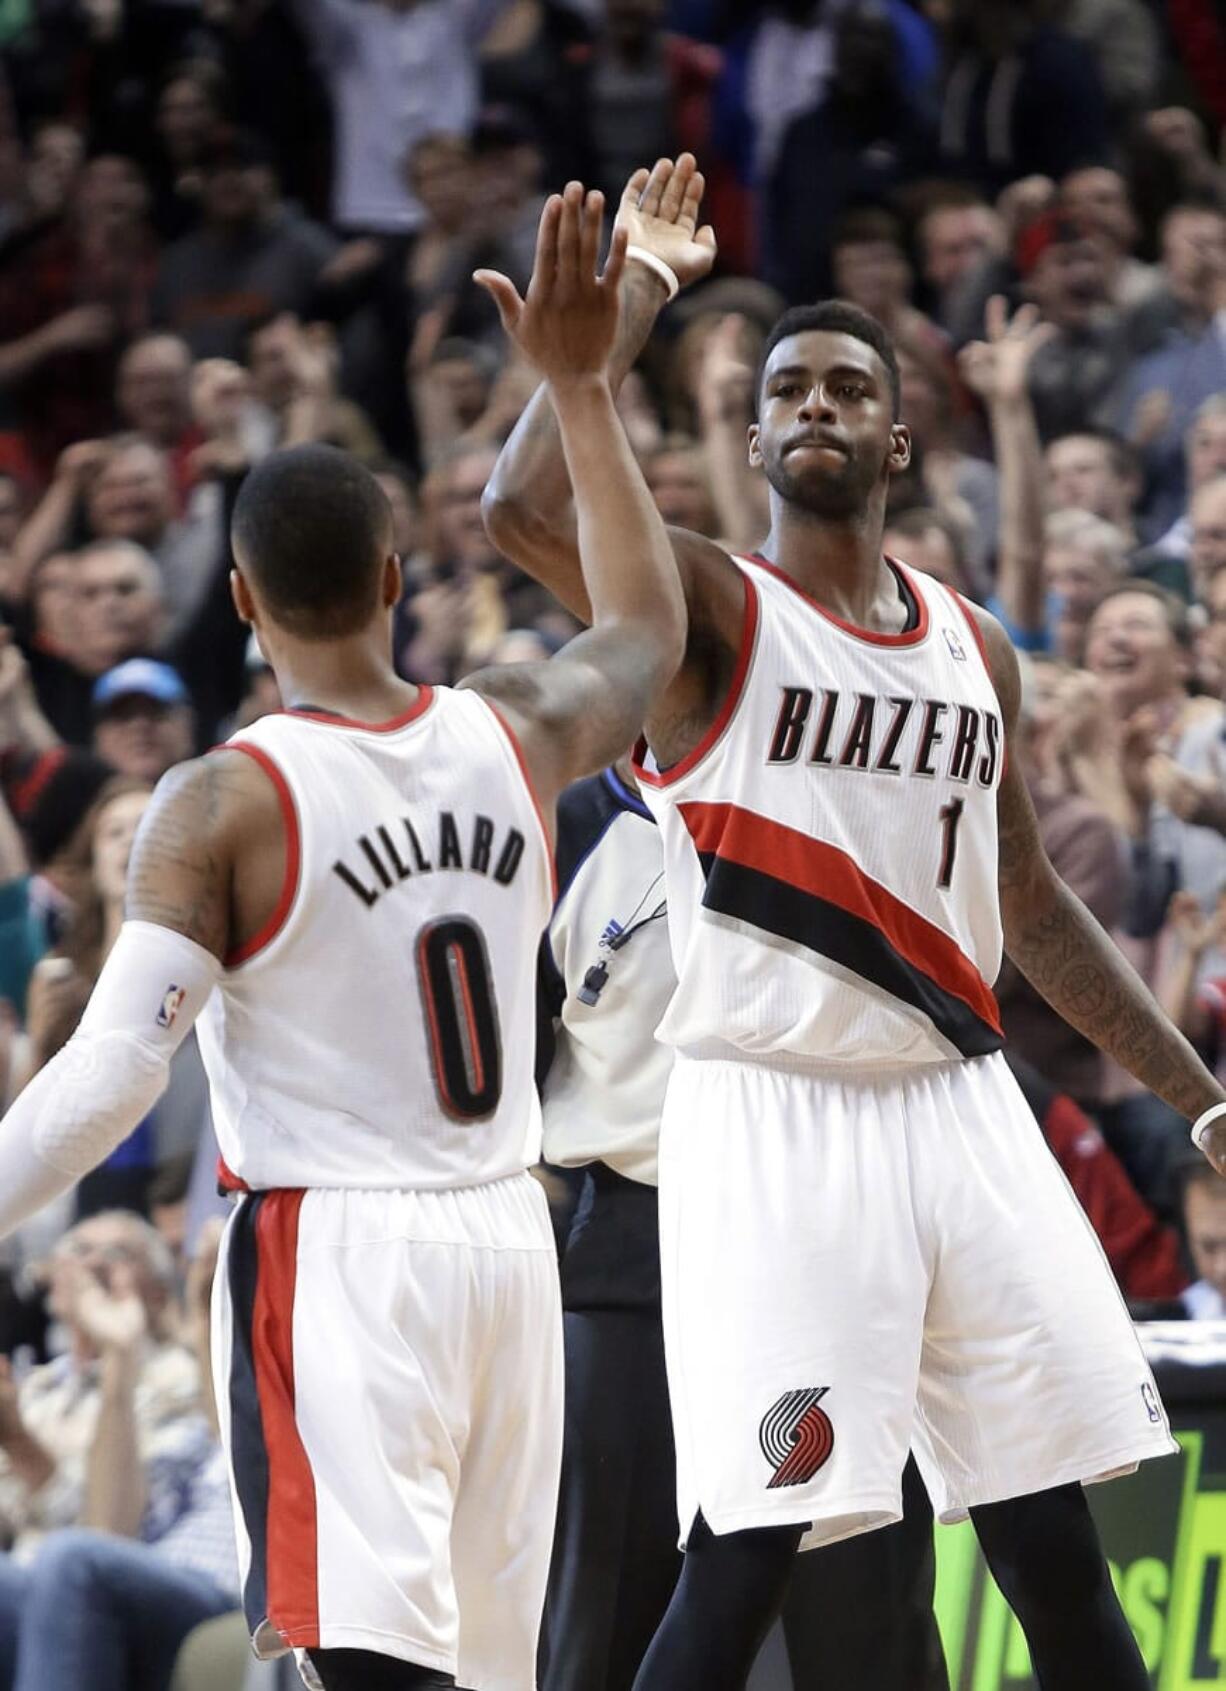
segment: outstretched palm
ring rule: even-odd
[[[671,268],[683,288],[707,276],[716,256],[716,240],[710,225],[698,226],[698,218],[705,182],[692,154],[684,153],[675,161],[662,157],[650,171],[644,167],[633,174],[624,190],[616,218],[616,228],[625,231],[629,243],[652,253]]]
[[[475,272],[474,279],[494,297],[504,329],[527,361],[548,380],[555,381],[603,372],[613,345],[619,314],[618,285],[625,261],[626,234],[616,229],[603,272],[598,265],[604,199],[598,191],[586,193],[579,182],[570,182],[562,196],[551,195],[542,211],[532,274],[523,299],[507,276],[486,269]]]

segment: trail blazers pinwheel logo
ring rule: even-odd
[[[775,1470],[767,1489],[803,1484],[812,1479],[831,1456],[835,1436],[831,1422],[819,1405],[830,1387],[796,1389],[783,1394],[762,1419],[759,1435],[762,1453]]]

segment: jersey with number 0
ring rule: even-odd
[[[712,729],[689,755],[665,772],[640,767],[644,796],[660,824],[665,851],[669,925],[678,982],[658,1037],[689,1055],[744,1056],[778,1064],[872,1070],[973,1057],[999,1048],[1003,1040],[992,988],[1002,956],[995,796],[1005,756],[1001,716],[977,628],[957,595],[892,563],[910,614],[908,630],[891,636],[859,630],[826,612],[762,559],[738,559],[747,591],[743,635],[730,690]]]
[[[234,955],[198,1026],[225,1175],[252,1188],[448,1188],[494,1181],[524,1167],[526,1145],[540,1132],[533,1078],[535,969],[538,944],[552,905],[552,856],[516,744],[495,710],[472,690],[422,689],[414,709],[390,723],[372,727],[314,713],[280,713],[261,719],[228,742],[259,762],[277,787],[289,846],[281,901],[266,931]]]

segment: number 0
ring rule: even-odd
[[[501,1052],[499,1026],[486,945],[481,930],[464,918],[452,917],[425,926],[418,935],[416,950],[419,983],[427,1024],[436,1089],[444,1111],[456,1121],[474,1121],[490,1116],[497,1108],[501,1094]]]
[[[957,797],[941,808],[938,814],[943,827],[941,860],[937,882],[938,888],[947,889],[951,883],[957,848],[957,831],[964,807],[964,798]]]

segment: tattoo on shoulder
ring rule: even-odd
[[[132,851],[126,894],[126,913],[130,918],[152,922],[182,933],[220,957],[224,955],[229,940],[231,863],[224,844],[223,825],[245,788],[235,759],[217,754],[178,767],[163,779],[145,816]]]

